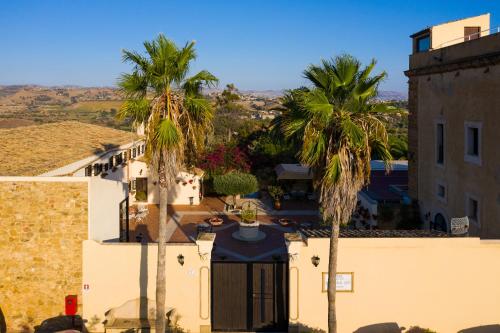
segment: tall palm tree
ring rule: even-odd
[[[281,116],[276,118],[272,125],[273,129],[281,132],[287,139],[300,142],[299,159],[314,170],[315,185],[319,191],[323,220],[331,222],[331,233],[329,254],[328,289],[328,328],[330,333],[337,332],[335,301],[336,291],[335,280],[337,265],[338,241],[340,226],[348,223],[357,203],[357,194],[369,180],[370,170],[370,156],[375,153],[387,162],[391,159],[386,130],[383,124],[378,118],[381,113],[392,112],[396,108],[374,102],[379,83],[386,77],[385,72],[372,76],[371,73],[375,65],[375,60],[363,68],[358,60],[348,55],[342,55],[329,60],[325,60],[319,65],[311,65],[304,71],[304,75],[312,84],[312,89],[298,89],[287,93],[283,100],[284,109]]]
[[[166,287],[165,268],[167,209],[167,197],[168,189],[173,183],[181,167],[194,158],[203,148],[206,132],[210,128],[213,115],[212,105],[202,95],[201,90],[203,86],[214,86],[217,82],[217,77],[206,71],[202,71],[188,78],[190,65],[196,57],[193,41],[180,48],[172,41],[160,34],[154,41],[144,41],[145,55],[134,51],[123,50],[123,61],[133,65],[132,73],[121,75],[118,83],[126,99],[119,112],[120,118],[131,118],[136,126],[145,125],[146,155],[150,168],[158,177],[160,206],[159,223],[158,256],[156,286],[156,332],[164,332],[166,323],[165,302]]]

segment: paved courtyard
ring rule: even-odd
[[[257,219],[260,224],[259,230],[265,233],[265,239],[255,242],[245,242],[233,238],[232,234],[238,230],[240,217],[234,214],[224,212],[224,202],[217,198],[205,198],[200,206],[168,206],[167,238],[169,243],[188,243],[195,242],[198,232],[198,226],[207,222],[209,218],[216,216],[223,218],[223,224],[212,228],[212,232],[216,233],[213,255],[215,260],[263,261],[272,260],[278,260],[286,255],[286,248],[283,233],[295,231],[299,226],[309,224],[314,225],[319,222],[318,210],[306,205],[293,207],[306,209],[284,209],[279,211],[264,209],[260,210]],[[146,213],[138,214],[139,218],[131,217],[129,236],[131,242],[145,240],[149,242],[156,242],[158,237],[159,205],[148,205]],[[277,221],[281,218],[286,218],[293,221],[292,225],[283,228]]]

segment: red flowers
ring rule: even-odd
[[[248,172],[250,169],[250,163],[246,154],[243,150],[236,146],[234,147],[229,147],[221,144],[203,158],[203,161],[200,165],[201,168],[210,174],[224,174],[230,171],[239,171]]]

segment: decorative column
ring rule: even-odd
[[[303,239],[301,233],[295,232],[297,233],[286,233],[284,234],[289,260],[289,328],[288,332],[298,332],[299,328],[298,324],[299,320],[299,270],[300,252],[303,245]]]
[[[204,333],[211,333],[210,318],[210,269],[211,255],[216,235],[215,233],[199,233],[196,242],[198,249],[198,253],[200,257],[201,265],[199,274],[200,278],[199,311],[199,317],[205,324],[200,326],[199,332]]]

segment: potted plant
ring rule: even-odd
[[[281,198],[284,194],[284,193],[283,189],[279,186],[268,186],[268,191],[271,197],[273,198],[274,202],[274,207],[277,211],[278,210],[281,208]]]
[[[220,217],[215,216],[210,218],[209,217],[208,222],[213,226],[218,226],[222,225],[223,221],[224,220]]]
[[[257,212],[256,207],[252,207],[252,205],[250,202],[246,202],[246,206],[242,208],[241,215],[241,220],[239,228],[239,234],[242,239],[247,240],[256,240],[259,236],[259,223],[257,220]]]

